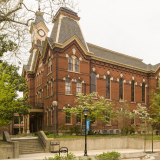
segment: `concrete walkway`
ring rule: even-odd
[[[114,149],[116,150],[110,149],[112,150],[90,150],[86,153],[88,153],[88,157],[92,158],[94,160],[94,156],[101,154],[104,152],[108,152],[115,151],[119,152],[121,154],[121,158],[125,159],[126,158],[128,160],[140,160],[139,156],[140,157],[145,157],[142,159],[146,160],[145,159],[147,160],[156,159],[152,156],[158,155],[158,153],[148,154],[144,153],[143,150],[131,149]],[[46,157],[47,158],[56,156],[55,155],[55,153],[39,153],[35,154],[30,154],[20,155],[18,159],[11,159],[14,160],[42,160]],[[72,151],[72,152],[76,157],[80,157],[84,158],[83,155],[84,155],[84,151]],[[160,151],[160,149],[158,150],[155,149],[154,151],[157,152],[155,151]],[[64,153],[62,154],[60,155],[67,155]]]

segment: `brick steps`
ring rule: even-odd
[[[38,138],[36,139],[16,139],[16,141],[19,141],[19,154],[27,154],[40,153],[44,153],[44,150],[38,140]]]

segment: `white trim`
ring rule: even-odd
[[[58,23],[58,26],[56,38],[56,42],[58,43],[60,31],[61,23],[61,21],[63,17],[64,16],[60,15]]]
[[[79,26],[80,29],[85,43],[88,53],[89,51],[88,46],[85,40],[81,27],[79,23],[79,21],[76,21]]]

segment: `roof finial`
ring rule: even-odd
[[[40,0],[36,0],[38,1],[38,9],[40,13]]]

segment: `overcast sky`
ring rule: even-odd
[[[87,42],[115,51],[128,55],[142,59],[144,63],[148,63],[155,64],[160,63],[160,0],[97,0],[79,0],[79,4],[78,6],[81,11],[77,14],[81,17],[80,23],[84,36]]]
[[[80,23],[86,42],[87,42],[121,53],[142,59],[144,63],[148,63],[155,64],[160,63],[160,0],[97,0],[79,0],[78,8],[81,10],[78,14],[80,18]],[[32,6],[36,11],[39,7],[32,5],[33,1],[31,0],[24,0],[27,1],[29,6]],[[48,26],[51,31],[53,25],[52,26]]]

